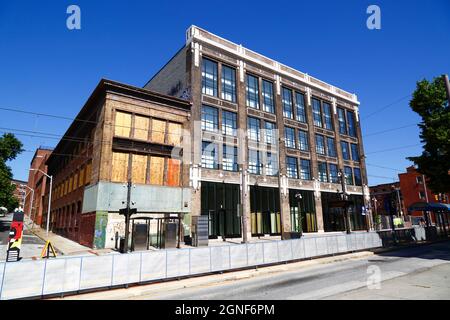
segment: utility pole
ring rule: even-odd
[[[124,215],[125,217],[125,237],[124,241],[123,252],[121,253],[126,253],[128,252],[129,232],[129,223],[131,215],[138,213],[136,208],[132,209],[131,208],[131,194],[132,182],[129,180],[127,184],[127,195],[126,206],[124,209],[120,209],[119,212],[120,215]]]
[[[444,74],[443,77],[445,85],[447,95],[448,105],[450,108],[450,85],[449,78],[447,74]]]
[[[350,219],[348,213],[348,205],[347,200],[348,202],[348,197],[346,189],[346,186],[345,175],[341,168],[340,170],[339,168],[339,174],[341,184],[342,192],[342,199],[344,203],[344,211],[346,226],[346,230],[347,234],[350,234],[351,232]]]
[[[297,199],[298,207],[298,217],[299,231],[299,235],[301,238],[303,234],[302,225],[302,219],[301,204],[302,196],[300,192],[299,192],[295,194],[295,198]]]

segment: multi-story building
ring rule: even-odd
[[[13,195],[18,201],[18,205],[19,205],[18,209],[23,210],[25,202],[24,201],[26,196],[28,192],[25,186],[26,184],[27,186],[27,181],[12,179],[11,182],[15,187],[14,192],[13,190]]]
[[[119,210],[125,207],[127,202],[128,182],[132,183],[130,200],[131,208],[138,208],[137,218],[143,213],[150,217],[169,217],[174,214],[178,218],[185,213],[190,213],[189,161],[183,161],[185,144],[189,151],[189,139],[183,139],[183,130],[188,127],[191,104],[187,101],[108,80],[101,80],[46,162],[48,172],[53,178],[50,224],[52,231],[88,246],[98,248],[111,248],[115,246],[116,235],[123,236],[125,227],[124,217],[119,214]],[[47,191],[44,203],[46,207],[50,195]]]
[[[36,151],[31,161],[28,182],[28,187],[35,193],[26,198],[24,213],[30,215],[30,218],[37,224],[41,226],[43,214],[47,212],[47,207],[43,206],[47,186],[48,178],[44,173],[47,173],[47,167],[46,162],[52,152],[53,148],[41,146]]]
[[[406,215],[407,211],[405,209],[402,193],[400,188],[400,184],[397,180],[397,182],[381,184],[370,187],[370,199],[374,214],[384,215],[388,215],[393,214],[401,216],[402,215]],[[394,211],[392,211],[392,203],[395,203]]]
[[[427,182],[427,177],[419,173],[414,166],[409,166],[411,167],[406,168],[406,172],[398,174],[400,182],[400,187],[404,200],[405,208],[409,208],[413,203],[420,202],[427,202],[431,203],[433,202],[450,204],[450,193],[436,194],[428,187]],[[425,213],[422,212],[414,211],[409,214],[420,217]],[[433,213],[430,217],[432,222],[436,222],[436,218]]]
[[[294,231],[299,231],[300,222],[304,232],[344,231],[345,225],[342,209],[329,205],[335,200],[340,199],[341,185],[339,181],[340,171],[345,178],[347,192],[353,204],[350,208],[351,226],[354,231],[367,228],[366,217],[362,211],[369,198],[361,128],[358,113],[359,102],[355,95],[222,38],[195,26],[191,26],[187,31],[185,44],[158,73],[150,79],[144,88],[165,94],[189,99],[192,103],[192,114],[190,126],[192,138],[191,180],[192,193],[191,216],[209,216],[209,238],[224,237],[245,237],[283,234],[285,239]],[[296,197],[297,193],[301,195],[300,202]]]

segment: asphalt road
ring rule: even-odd
[[[450,241],[436,244],[403,249],[370,256],[365,258],[303,268],[244,279],[213,284],[200,285],[188,288],[134,296],[130,299],[193,299],[200,300],[223,299],[248,299],[252,300],[269,299],[293,299],[297,300],[314,299],[423,299],[431,298],[438,299],[450,299]],[[101,293],[97,293],[100,299]]]

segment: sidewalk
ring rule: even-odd
[[[110,249],[96,250],[90,248],[79,244],[76,242],[56,234],[50,231],[47,236],[46,230],[41,228],[35,224],[32,230],[32,220],[25,214],[24,222],[24,226],[27,230],[35,235],[45,241],[49,240],[57,251],[58,254],[67,256],[68,255],[72,256],[79,255],[98,255],[107,254],[113,252]]]

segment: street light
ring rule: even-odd
[[[298,208],[298,214],[299,234],[301,238],[303,234],[302,227],[302,219],[301,206],[302,194],[300,193],[296,193],[295,196],[296,200],[297,198]]]
[[[49,192],[48,209],[47,215],[46,230],[46,234],[48,238],[49,229],[50,215],[51,200],[52,192],[52,179],[53,179],[52,175],[49,175],[43,171],[39,169],[35,169],[31,168],[30,171],[39,171],[50,179],[50,187]]]
[[[24,187],[28,188],[31,192],[32,193],[30,207],[29,214],[30,218],[32,221],[32,229],[30,230],[33,230],[34,226],[34,219],[32,217],[32,210],[34,198],[34,189],[30,187],[27,185],[22,184],[21,186]],[[25,205],[25,200],[27,196],[27,194],[24,199],[24,207]]]

